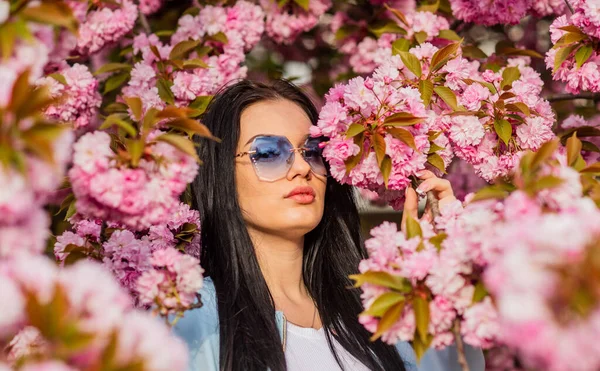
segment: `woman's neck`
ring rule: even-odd
[[[308,294],[303,281],[303,251],[304,237],[293,239],[249,229],[249,232],[254,245],[259,265],[269,289],[276,303],[281,299],[287,301],[301,301],[305,299]]]

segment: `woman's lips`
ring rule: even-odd
[[[300,186],[295,188],[285,196],[285,198],[294,200],[296,202],[302,204],[309,204],[313,202],[315,198],[315,192],[313,188],[308,186]]]

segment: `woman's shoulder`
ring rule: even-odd
[[[173,328],[174,333],[184,339],[190,349],[200,346],[202,342],[206,341],[211,335],[218,334],[219,330],[216,292],[214,284],[211,277],[204,278],[202,287],[199,292],[202,303],[202,307],[186,311]]]

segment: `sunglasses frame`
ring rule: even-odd
[[[325,174],[321,174],[315,171],[311,162],[304,157],[304,152],[311,149],[305,146],[301,147],[294,147],[288,137],[277,135],[260,135],[255,137],[251,143],[251,148],[255,145],[256,141],[263,138],[282,138],[286,140],[290,147],[290,155],[285,161],[290,164],[286,172],[280,177],[276,179],[267,179],[260,175],[259,165],[257,160],[250,155],[257,153],[256,149],[239,153],[234,156],[237,158],[249,155],[251,161],[257,177],[262,181],[273,182],[282,179],[286,176],[295,160],[295,156],[296,152],[300,152],[304,159],[309,165],[312,173],[317,176],[324,177],[328,176],[325,160],[322,157],[323,165],[325,168]],[[308,137],[304,144],[306,144],[310,139],[319,139]]]

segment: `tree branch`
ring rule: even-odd
[[[453,329],[454,334],[457,347],[458,358],[458,362],[460,365],[463,371],[470,371],[468,363],[466,359],[465,350],[460,331],[460,325],[458,320],[457,320]]]
[[[564,1],[569,9],[572,15],[574,12],[574,11],[572,7],[568,1],[569,0],[564,0]]]
[[[597,101],[600,100],[600,94],[585,92],[587,93],[582,93],[574,95],[570,94],[561,94],[553,96],[547,97],[546,99],[551,102],[570,100],[582,99],[593,100]]]
[[[139,19],[142,26],[146,34],[149,35],[152,33],[149,23],[146,17],[143,13],[140,12],[139,15]]]

